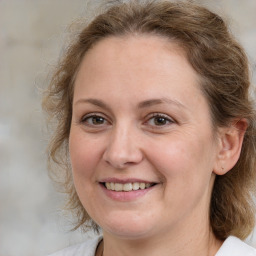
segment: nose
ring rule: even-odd
[[[125,169],[126,167],[140,163],[143,159],[143,153],[139,144],[139,137],[133,129],[126,127],[117,127],[111,131],[111,136],[109,136],[107,145],[103,155],[103,160],[109,165],[116,169]]]

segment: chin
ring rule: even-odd
[[[104,221],[101,221],[100,225],[103,231],[103,233],[106,232],[124,239],[135,239],[144,238],[148,236],[153,233],[153,229],[152,228],[153,226],[152,219],[151,219],[147,222],[145,218],[138,217],[138,215],[136,216],[124,216],[124,214],[119,214],[118,218],[113,217],[108,219],[104,217]]]
[[[139,228],[137,227],[125,226],[123,227],[107,227],[104,229],[103,227],[103,233],[106,232],[112,235],[122,239],[133,240],[143,239],[149,237],[151,232],[147,229],[144,228],[146,227]]]

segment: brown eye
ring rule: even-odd
[[[154,124],[158,126],[165,125],[167,125],[165,124],[169,121],[165,118],[160,116],[161,117],[155,117],[154,120]]]
[[[160,114],[156,113],[152,115],[150,115],[152,116],[148,119],[147,124],[153,128],[154,127],[159,127],[163,126],[164,127],[172,124],[175,123],[173,119],[168,116],[164,114],[158,113]]]
[[[107,121],[104,117],[96,115],[89,115],[91,116],[86,116],[82,119],[82,123],[87,124],[85,125],[96,126],[103,125],[108,122]]]
[[[97,125],[104,124],[104,120],[105,122],[104,118],[97,116],[93,116],[95,117],[91,117],[91,120],[92,124]]]

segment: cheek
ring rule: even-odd
[[[164,140],[159,143],[159,142],[152,144],[152,142],[148,152],[148,157],[159,172],[168,182],[177,182],[181,184],[202,182],[203,179],[211,176],[213,161],[213,149],[210,145],[209,139],[202,139],[202,137],[196,137],[188,136],[190,137],[180,136],[181,137],[176,136],[169,140]]]
[[[182,166],[185,167],[195,156],[195,147],[194,149],[187,141],[186,144],[185,144],[180,141],[172,141],[170,142],[166,141],[166,142],[149,147],[150,150],[151,148],[150,154],[150,158],[156,165],[160,165],[162,168],[160,169],[166,169],[168,174],[170,172],[167,170],[173,170],[173,174],[175,175],[175,172],[179,172],[179,173],[183,170]],[[189,149],[193,148],[193,150],[193,151]]]
[[[99,147],[96,147],[95,144],[96,142],[86,138],[82,132],[77,132],[73,129],[74,130],[71,129],[69,141],[69,149],[72,168],[74,179],[83,177],[87,177],[91,175],[92,175],[93,171],[99,160],[100,155],[99,151]],[[87,180],[81,179],[80,178],[80,182],[86,181]]]
[[[181,215],[193,210],[192,209],[202,201],[208,203],[211,192],[211,179],[212,175],[211,162],[211,156],[209,148],[206,146],[199,140],[191,140],[184,138],[184,140],[172,141],[168,143],[163,143],[150,147],[155,149],[150,152],[149,158],[153,161],[151,163],[155,168],[164,181],[165,187],[165,192],[164,197],[170,207],[175,206],[175,211]]]

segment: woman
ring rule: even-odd
[[[62,60],[53,78],[43,104],[48,113],[57,119],[58,125],[50,146],[50,160],[66,168],[64,185],[69,196],[69,208],[75,211],[77,219],[77,227],[91,227],[96,231],[101,227],[103,236],[77,246],[66,249],[53,255],[148,255],[195,255],[199,256],[256,255],[256,250],[240,241],[249,235],[254,226],[254,207],[253,203],[255,175],[255,115],[252,104],[248,97],[249,89],[248,63],[244,51],[231,35],[222,19],[217,15],[204,8],[191,3],[174,3],[163,1],[143,2],[133,1],[112,5],[83,29]]]

